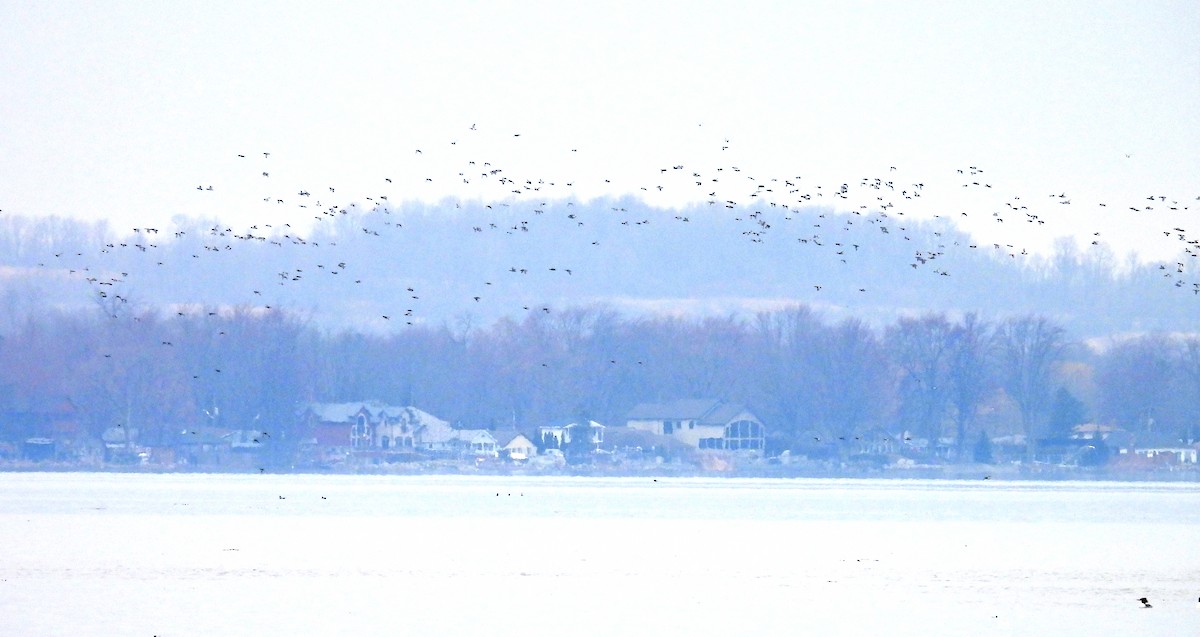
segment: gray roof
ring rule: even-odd
[[[573,421],[564,425],[542,425],[538,427],[538,432],[553,429],[566,429],[583,426],[578,421]],[[588,420],[587,422],[591,428],[606,428],[606,426],[594,420]]]
[[[374,400],[340,403],[312,403],[307,405],[307,409],[311,410],[321,422],[343,423],[353,421],[357,414],[365,409],[373,422],[384,421],[406,423],[421,432],[423,442],[445,442],[454,436],[453,431],[449,423],[417,408],[409,406],[401,407],[389,405]]]
[[[499,447],[506,447],[511,443],[519,436],[523,436],[534,445],[535,436],[513,429],[498,429],[490,431],[496,440]]]
[[[379,401],[369,400],[340,403],[311,403],[306,405],[322,422],[343,422],[351,420],[364,408],[372,414],[377,414],[391,407]]]
[[[484,443],[490,442],[495,443],[497,439],[490,430],[482,429],[460,429],[458,430],[453,430],[452,437],[463,441],[469,444]]]
[[[627,416],[627,420],[693,420],[703,424],[725,425],[746,409],[743,405],[712,399],[684,399],[663,403],[643,403],[634,407]]]
[[[1181,433],[1165,431],[1147,432],[1131,432],[1131,446],[1137,449],[1175,449],[1192,448],[1196,443],[1192,440],[1185,439]]]

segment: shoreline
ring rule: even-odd
[[[564,467],[540,467],[442,462],[347,466],[335,468],[314,468],[310,467],[246,469],[242,467],[102,464],[92,465],[65,463],[0,461],[0,473],[55,473],[260,475],[335,476],[358,475],[399,476],[557,477],[704,478],[802,480],[806,479],[925,480],[1009,482],[1049,481],[1200,483],[1200,468],[1127,469],[1066,467],[1045,465],[958,465],[891,468],[824,467],[813,464],[797,465],[763,465],[721,471],[683,465],[663,464],[617,467],[597,465],[568,465]]]

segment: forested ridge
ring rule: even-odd
[[[858,228],[849,227],[837,248],[755,238],[729,242],[741,219],[722,216],[691,224],[705,210],[665,211],[601,201],[541,223],[562,225],[553,241],[537,225],[522,231],[520,217],[535,210],[356,210],[306,236],[283,229],[240,229],[180,218],[175,228],[119,234],[99,224],[5,217],[0,232],[5,258],[0,365],[0,409],[34,412],[69,399],[94,435],[117,424],[151,432],[203,425],[286,431],[305,402],[368,399],[415,405],[461,427],[529,426],[585,417],[616,424],[638,402],[709,396],[747,404],[768,424],[774,450],[793,447],[812,437],[853,435],[874,428],[971,442],[982,432],[1056,436],[1087,420],[1139,431],[1180,435],[1200,418],[1200,340],[1191,329],[1196,296],[1163,275],[1165,264],[1116,263],[1105,249],[1077,250],[1065,242],[1051,258],[968,248],[970,238],[935,223],[913,223],[902,240],[859,237],[871,250],[853,249]],[[814,208],[759,223],[818,223],[842,215]],[[487,242],[486,233],[508,227],[510,240]],[[569,224],[593,224],[574,244]],[[629,220],[647,222],[652,232],[628,232]],[[1190,264],[1179,264],[1179,280],[1191,274]]]

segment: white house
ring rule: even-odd
[[[460,453],[481,457],[498,457],[498,446],[497,441],[490,431],[483,429],[462,429],[453,431],[452,443]]]
[[[1200,453],[1200,444],[1189,446],[1180,445],[1176,446],[1148,447],[1131,449],[1125,448],[1120,449],[1119,453],[1124,454],[1128,453],[1150,459],[1156,459],[1169,464],[1181,465],[1188,464],[1197,464]]]
[[[570,444],[575,437],[582,434],[585,424],[573,422],[565,425],[546,425],[538,427],[538,436],[543,448],[562,448]],[[603,443],[605,426],[595,421],[589,420],[586,424],[589,444],[596,450]]]
[[[512,430],[504,432],[500,431],[494,432],[498,445],[498,451],[502,454],[515,461],[522,461],[537,456],[538,448],[530,439],[521,433]]]
[[[376,401],[359,401],[342,403],[313,403],[306,406],[301,415],[314,428],[316,438],[328,445],[336,443],[355,451],[382,450],[451,450],[454,446],[455,432],[448,423],[414,407],[396,407]]]
[[[699,449],[724,450],[747,450],[761,455],[765,446],[765,430],[762,422],[742,405],[715,400],[677,400],[666,403],[642,403],[633,408],[627,416],[626,427],[669,437]]]
[[[263,447],[268,434],[258,430],[234,430],[222,437],[229,442],[231,449],[238,451],[257,451]]]
[[[1200,459],[1200,442],[1191,435],[1190,431],[1186,434],[1170,434],[1164,431],[1128,431],[1118,430],[1107,438],[1108,445],[1117,447],[1119,455],[1139,456],[1159,463],[1171,465],[1195,465]]]

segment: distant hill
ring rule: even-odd
[[[197,219],[176,219],[176,226],[119,235],[102,225],[57,219],[4,218],[0,226],[2,318],[10,322],[44,303],[68,310],[127,303],[183,312],[203,306],[274,306],[296,311],[329,328],[371,331],[421,324],[468,322],[479,325],[548,308],[603,304],[626,314],[749,314],[801,301],[836,317],[854,316],[881,323],[903,313],[925,311],[979,311],[992,317],[1031,312],[1052,316],[1079,338],[1128,332],[1194,330],[1199,300],[1195,262],[1121,265],[1102,244],[1082,252],[1064,240],[1052,258],[1022,254],[1021,246],[979,245],[945,221],[908,221],[882,213],[854,214],[815,207],[796,210],[767,206],[758,209],[717,203],[676,210],[648,208],[632,198],[617,201],[419,205],[329,211],[308,233],[247,223],[240,228]]]

